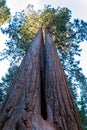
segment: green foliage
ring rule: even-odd
[[[87,100],[86,102],[84,97],[82,97],[80,102],[79,103],[80,107],[79,110],[79,114],[82,125],[83,130],[87,130]]]
[[[6,0],[0,0],[0,25],[1,25],[5,22],[10,19],[10,11],[8,7],[6,5]]]
[[[8,28],[4,29],[6,30],[2,29],[2,31],[4,34],[8,34],[9,40],[5,43],[7,48],[3,50],[3,53],[0,53],[1,57],[1,61],[2,60],[5,58],[6,58],[13,63],[15,62],[16,64],[19,60],[20,61],[21,58],[24,54],[24,50],[20,48],[22,48],[22,44],[23,46],[25,43],[24,44],[21,42],[21,38],[20,33],[21,35],[20,29],[21,31],[21,27],[23,24],[25,19],[24,18],[24,13],[23,11],[20,13],[16,13],[15,15],[9,22]]]
[[[9,68],[7,74],[6,72],[5,76],[3,76],[1,80],[3,81],[0,83],[0,101],[1,103],[3,99],[6,94],[7,90],[11,83],[13,79],[15,74],[16,74],[18,68],[19,67],[15,65]]]
[[[0,85],[0,102],[2,102],[3,98],[3,91],[1,86],[1,82]]]
[[[58,7],[57,9],[52,8],[49,6],[45,6],[45,8],[41,11],[42,10],[35,12],[37,11],[34,11],[33,7],[29,5],[25,11],[26,12],[16,13],[15,15],[11,21],[9,23],[9,27],[4,30],[2,30],[3,32],[9,35],[10,40],[5,43],[7,45],[8,49],[6,50],[4,50],[4,56],[3,54],[2,59],[8,55],[10,55],[14,60],[18,53],[18,57],[21,57],[21,53],[23,57],[23,55],[27,50],[27,49],[33,38],[38,29],[38,28],[42,27],[44,31],[46,29],[44,28],[49,28],[50,32],[52,35],[52,36],[60,53],[66,57],[72,54],[72,55],[76,54],[79,55],[79,43],[85,39],[86,41],[87,36],[85,35],[84,34],[84,30],[86,35],[87,25],[83,20],[83,22],[79,20],[74,20],[74,22],[71,22],[70,20],[71,16],[71,12],[70,10],[66,8],[62,8]],[[78,21],[78,25],[77,23],[76,21]],[[80,28],[83,27],[85,28]]]

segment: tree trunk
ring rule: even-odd
[[[81,130],[81,128],[79,120],[73,100],[66,79],[65,75],[60,62],[53,42],[52,41],[48,32],[46,32],[46,44],[44,48],[44,44],[43,35],[41,29],[40,29],[36,35],[22,62],[14,79],[10,87],[9,88],[7,95],[0,109],[0,130]]]
[[[77,112],[72,96],[70,89],[66,80],[66,77],[59,59],[58,54],[56,50],[55,45],[52,40],[50,35],[48,31],[46,31],[46,39],[45,37],[46,43],[46,69],[45,74],[46,72],[45,78],[46,96],[47,111],[48,115],[47,116],[50,121],[53,122],[56,130],[80,130],[82,129],[80,123]]]

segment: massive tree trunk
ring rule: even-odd
[[[46,44],[44,48],[44,44],[43,35],[41,29],[40,29],[36,35],[20,66],[16,75],[10,87],[9,88],[7,95],[0,109],[0,130],[81,130],[81,128],[78,116],[70,91],[69,87],[67,83],[66,78],[59,59],[54,45],[48,32],[46,32]]]
[[[40,75],[40,60],[42,41],[42,34],[41,30],[39,30],[29,49],[22,62],[19,69],[17,74],[11,86],[3,104],[1,108],[0,115],[0,129],[5,130],[25,130],[29,129],[30,130],[34,127],[33,124],[34,120],[37,120],[35,119],[36,117],[37,119],[39,114],[40,116],[40,80],[41,82]],[[34,115],[35,117],[34,119]]]
[[[52,40],[50,35],[48,31],[46,31],[46,39],[45,37],[46,43],[46,69],[45,74],[46,72],[45,78],[46,96],[47,111],[48,115],[47,116],[50,121],[53,122],[56,130],[80,130],[82,129],[80,124],[77,112],[72,96],[70,89],[66,80],[66,77],[59,59],[58,54],[56,50],[55,45]]]

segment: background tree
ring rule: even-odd
[[[5,96],[7,92],[7,90],[11,83],[13,79],[15,74],[16,74],[18,67],[17,65],[11,67],[7,70],[9,71],[5,74],[6,75],[2,77],[1,80],[2,80],[0,84],[0,102],[2,102],[2,101]]]
[[[0,0],[0,25],[1,25],[5,22],[10,19],[10,10],[6,5],[6,0]]]
[[[80,116],[83,111],[83,110],[81,106],[83,101],[80,98],[78,102],[78,96],[77,89],[79,88],[81,92],[80,97],[82,98],[84,94],[84,114],[87,120],[86,110],[87,112],[86,108],[87,90],[87,84],[86,79],[83,73],[82,74],[82,70],[79,66],[80,61],[76,61],[75,58],[76,54],[78,56],[80,56],[81,50],[79,47],[80,47],[80,43],[85,40],[87,40],[87,23],[82,20],[76,19],[75,18],[73,22],[71,22],[71,12],[70,10],[66,8],[62,8],[58,7],[57,9],[53,8],[50,6],[45,6],[43,10],[35,11],[33,8],[33,6],[29,5],[24,12],[16,13],[14,17],[9,21],[9,25],[8,26],[5,30],[3,28],[2,31],[3,33],[8,34],[8,35],[10,39],[5,43],[7,47],[3,52],[3,54],[1,54],[2,58],[2,59],[6,57],[14,64],[18,63],[19,65],[20,61],[27,50],[38,28],[42,27],[44,32],[45,28],[48,28],[52,36],[54,41],[55,41],[56,47],[60,56],[61,62],[65,71],[69,84],[73,92],[73,95],[78,108],[80,111]],[[83,118],[81,115],[81,120],[83,120]],[[87,124],[86,122],[86,119],[84,123]],[[84,130],[87,126],[86,124]]]

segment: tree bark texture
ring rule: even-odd
[[[48,116],[47,114],[48,119],[52,121],[54,124],[56,130],[80,130],[82,129],[80,123],[77,112],[72,96],[70,89],[67,82],[66,77],[61,64],[57,51],[54,44],[48,31],[46,31],[46,39],[45,37],[46,43],[46,67],[45,74],[46,72],[45,78],[46,100],[47,110]]]
[[[9,88],[7,95],[2,104],[0,110],[0,130],[81,130],[81,128],[77,112],[73,101],[69,87],[67,83],[65,75],[55,48],[55,46],[52,40],[48,31],[46,31],[46,36],[45,38],[46,44],[44,45],[42,30],[40,29],[37,33],[22,62],[14,79],[12,82],[11,86]]]

